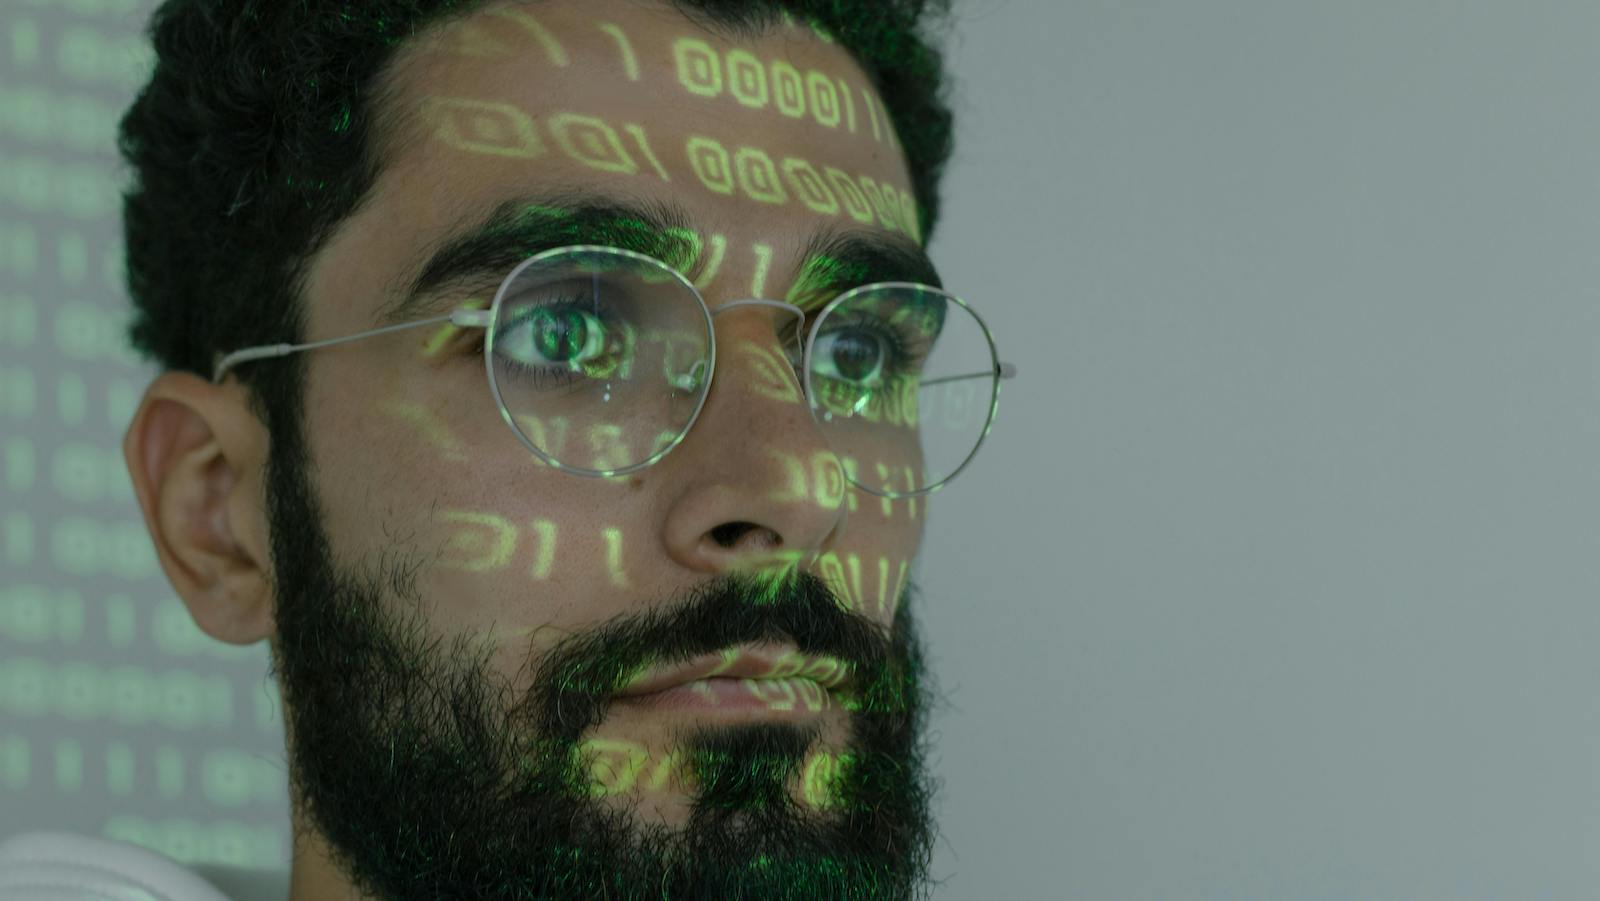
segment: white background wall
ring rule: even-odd
[[[1328,899],[1593,898],[1600,890],[1600,669],[1596,579],[1600,232],[1600,7],[1588,2],[961,0],[952,57],[961,137],[934,252],[949,285],[981,309],[1022,377],[1005,388],[998,426],[975,466],[936,499],[922,566],[924,621],[949,704],[936,719],[935,761],[942,780],[941,899]],[[195,635],[152,560],[116,454],[123,424],[149,374],[120,352],[113,123],[140,80],[124,59],[150,5],[146,0],[4,0],[0,35],[0,834],[45,827],[135,837],[184,859],[271,865],[286,858],[281,736],[265,681],[265,649],[229,653]],[[111,685],[134,686],[114,707],[102,701]]]

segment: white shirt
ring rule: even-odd
[[[231,901],[224,894],[200,876],[170,858],[134,844],[86,835],[55,832],[32,832],[13,836],[0,842],[0,901]]]

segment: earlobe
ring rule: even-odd
[[[265,524],[238,519],[266,509],[262,497],[239,499],[240,492],[260,492],[259,474],[267,446],[265,430],[250,412],[238,388],[213,385],[190,373],[166,372],[149,385],[123,440],[123,451],[139,504],[162,568],[201,630],[220,641],[246,645],[270,636],[273,625]]]

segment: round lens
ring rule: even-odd
[[[989,333],[978,318],[956,297],[926,286],[896,283],[867,286],[842,296],[828,306],[813,327],[806,358],[807,395],[813,412],[854,483],[875,495],[898,497],[931,492],[954,476],[974,454],[992,422],[998,391],[998,361]]]
[[[585,474],[616,475],[649,466],[678,443],[704,402],[714,355],[710,316],[690,285],[678,273],[653,258],[612,248],[579,247],[533,256],[514,271],[498,293],[486,345],[490,384],[514,430],[543,462]]]

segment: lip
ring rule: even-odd
[[[773,688],[782,688],[777,683],[811,682],[830,692],[848,688],[852,680],[851,667],[843,661],[828,656],[803,654],[793,649],[750,646],[738,646],[676,664],[647,667],[614,694],[620,699],[639,699],[693,686],[698,683],[737,682],[755,686],[752,691],[759,691],[765,681],[773,683]]]

